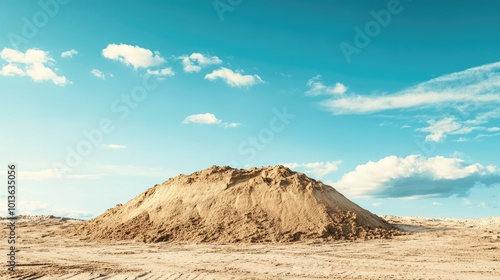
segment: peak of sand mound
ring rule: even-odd
[[[123,205],[120,204],[97,217],[82,224],[73,231],[95,239],[133,239],[148,242],[173,241],[198,242],[282,242],[317,239],[330,240],[351,240],[390,237],[394,232],[393,228],[385,221],[350,201],[333,188],[283,166],[243,169],[236,169],[226,166],[212,166],[210,168],[187,175],[179,175],[149,189]]]

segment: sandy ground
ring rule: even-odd
[[[500,279],[500,217],[474,220],[448,219],[434,219],[384,216],[387,220],[412,233],[390,239],[355,242],[273,244],[232,244],[226,245],[198,244],[194,245],[166,243],[148,244],[130,241],[113,242],[105,241],[101,242],[87,241],[76,237],[57,235],[60,229],[75,225],[81,221],[54,219],[25,219],[18,222],[18,264],[15,273],[9,273],[4,265],[0,273],[0,279],[219,279],[468,279]],[[6,240],[5,220],[2,220],[2,240]]]

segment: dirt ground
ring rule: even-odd
[[[191,244],[165,243],[147,244],[131,241],[89,241],[59,233],[61,229],[76,225],[81,221],[56,218],[38,217],[25,218],[18,221],[17,228],[18,240],[17,265],[14,273],[8,271],[5,264],[0,272],[0,279],[136,279],[140,280],[147,279],[465,279],[500,279],[500,217],[473,220],[455,219],[436,219],[384,216],[389,221],[410,233],[389,239],[348,242],[272,244]],[[6,220],[2,220],[2,240],[7,240]],[[7,253],[7,242],[4,243],[4,253]]]

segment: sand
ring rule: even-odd
[[[82,235],[90,239],[135,240],[150,242],[180,241],[193,243],[290,242],[313,240],[363,240],[377,238],[389,238],[399,233],[382,219],[355,204],[331,187],[308,177],[302,173],[295,172],[283,166],[242,169],[214,166],[188,175],[180,175],[149,189],[127,203],[113,208],[72,230],[75,235]]]
[[[386,279],[500,279],[500,217],[480,219],[431,219],[419,217],[376,216],[353,203],[331,187],[281,166],[243,170],[215,166],[189,175],[181,175],[153,187],[123,205],[118,205],[92,220],[84,221],[48,216],[21,216],[17,225],[17,266],[15,272],[8,272],[6,265],[0,272],[0,279],[44,280],[49,279],[151,279]],[[0,238],[6,241],[8,232],[4,229]],[[5,229],[9,221],[0,219]]]
[[[232,244],[213,244],[147,243],[132,240],[116,241],[106,240],[90,241],[68,235],[57,234],[63,229],[81,224],[82,221],[42,217],[19,220],[18,224],[19,244],[18,263],[15,274],[7,274],[6,268],[0,270],[0,279],[36,279],[40,280],[67,279],[77,280],[100,279],[258,279],[462,279],[500,279],[500,217],[484,219],[430,219],[418,217],[405,217],[383,216],[398,227],[413,231],[406,235],[396,236],[391,239],[377,239],[365,241],[307,242],[264,244],[260,243]],[[2,230],[0,239],[5,240],[6,232]],[[0,220],[3,226],[7,222]]]

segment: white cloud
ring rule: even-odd
[[[468,69],[463,71],[442,76],[417,85],[413,87],[392,94],[376,95],[353,95],[332,99],[324,102],[323,105],[334,114],[338,115],[343,114],[364,114],[397,109],[433,108],[452,107],[479,105],[490,105],[500,103],[500,93],[500,62],[498,62]]]
[[[427,132],[429,133],[426,137],[426,142],[437,142],[435,143],[443,142],[447,137],[447,135],[463,135],[468,134],[474,131],[480,131],[493,132],[500,131],[499,127],[492,127],[472,126],[466,121],[457,120],[455,117],[448,117],[437,121],[435,120],[429,120],[428,122],[429,126],[427,127],[417,129],[417,131]],[[475,137],[476,140],[483,137],[488,137],[495,136],[495,134],[480,134]],[[458,142],[465,142],[469,139],[462,137],[456,140]]]
[[[251,86],[256,84],[263,83],[263,80],[257,75],[244,75],[240,73],[232,71],[233,70],[223,67],[221,69],[215,70],[209,74],[205,75],[205,79],[212,80],[221,79],[227,84],[232,87],[236,87]]]
[[[92,212],[81,210],[73,210],[65,208],[55,208],[46,203],[38,201],[19,201],[19,215],[53,215],[57,217],[64,217],[82,219],[87,219],[93,216]]]
[[[425,141],[438,143],[443,142],[451,135],[465,135],[480,131],[482,133],[474,137],[456,137],[453,141],[462,142],[495,136],[500,131],[499,127],[489,127],[488,122],[493,119],[500,117],[500,62],[472,68],[459,72],[445,75],[393,93],[388,93],[365,95],[349,95],[337,96],[323,102],[322,105],[335,115],[350,114],[368,114],[391,110],[426,110],[419,116],[427,120],[428,126],[415,129],[417,131],[426,132]],[[310,80],[308,84],[311,88],[308,94],[313,95],[323,93],[326,87],[316,77]],[[445,112],[445,117],[436,117],[436,113]]]
[[[92,180],[100,179],[105,176],[107,175],[105,174],[72,174],[68,175],[64,175],[63,178],[75,179],[79,179]]]
[[[214,114],[210,113],[205,113],[203,114],[196,114],[188,116],[184,119],[182,123],[185,124],[191,124],[193,123],[207,125],[218,125],[224,128],[234,128],[238,127],[242,125],[241,123],[231,122],[222,122],[222,120],[218,119]]]
[[[25,76],[26,74],[22,69],[15,65],[11,64],[6,64],[0,71],[0,75],[7,76]]]
[[[380,207],[383,203],[379,202],[374,202],[376,203],[372,203],[372,206],[376,207]]]
[[[477,115],[474,119],[468,120],[467,119],[466,123],[472,125],[476,125],[488,123],[490,119],[499,118],[500,118],[500,108],[498,108],[485,112],[483,112]]]
[[[491,137],[499,136],[500,134],[500,133],[495,133],[493,134],[479,134],[473,139],[477,140],[482,138]]]
[[[210,113],[206,113],[204,114],[197,114],[191,115],[187,117],[183,120],[183,124],[197,123],[200,124],[220,124],[222,120],[217,119],[215,115]]]
[[[126,149],[127,147],[128,146],[116,144],[103,144],[102,146],[109,149]]]
[[[241,123],[231,123],[225,122],[221,125],[225,128],[235,128],[242,125]]]
[[[76,49],[72,49],[61,53],[61,57],[64,58],[72,58],[73,56],[78,54],[78,51],[74,50]]]
[[[93,165],[91,171],[84,174],[63,174],[62,179],[96,180],[108,176],[116,175],[125,176],[152,177],[157,177],[161,178],[175,175],[180,172],[174,172],[161,168],[143,166],[117,165]],[[45,170],[33,171],[24,171],[19,174],[19,179],[29,181],[52,180],[61,180],[60,173],[53,169],[43,169]],[[104,147],[111,149],[126,149],[127,147],[123,145],[113,144],[105,144]],[[7,171],[0,170],[0,173]]]
[[[306,95],[312,96],[325,95],[330,95],[332,94],[336,95],[340,95],[344,94],[347,90],[347,87],[341,83],[336,83],[336,84],[332,86],[328,86],[324,85],[321,81],[321,75],[318,75],[308,80],[307,85],[309,89],[310,90],[306,91]]]
[[[36,49],[29,49],[24,53],[13,49],[5,48],[0,52],[0,57],[9,64],[4,65],[0,71],[0,75],[7,76],[29,76],[34,82],[50,81],[59,86],[65,86],[68,82],[65,76],[59,76],[47,65],[53,65],[55,61],[54,59],[50,57],[48,52]]]
[[[40,63],[36,64],[32,64],[26,71],[26,74],[32,78],[35,82],[47,81],[51,81],[55,84],[61,86],[67,85],[67,81],[66,77],[62,76],[57,76],[57,74],[51,69]]]
[[[287,74],[280,72],[276,72],[277,74],[284,78],[287,78],[288,79],[292,77],[292,75],[291,74]]]
[[[156,76],[160,79],[165,79],[165,77],[170,77],[175,75],[175,72],[169,67],[164,68],[159,70],[152,70],[148,69],[146,70],[146,74],[152,76]]]
[[[470,189],[478,185],[490,186],[496,184],[500,184],[500,170],[493,166],[485,166],[478,163],[466,164],[464,160],[456,158],[447,158],[440,156],[426,158],[416,155],[411,155],[404,158],[399,158],[395,156],[388,156],[376,162],[370,162],[357,166],[355,170],[346,174],[337,182],[332,184],[336,189],[353,197],[403,197],[422,196],[426,197],[460,195],[466,195]]]
[[[441,203],[437,202],[432,202],[433,207],[434,206],[438,206],[443,205]]]
[[[50,169],[45,169],[47,170],[33,171],[25,171],[20,174],[20,179],[27,180],[34,180],[53,179],[58,179],[57,175],[54,171]]]
[[[221,61],[217,56],[206,56],[200,53],[192,53],[190,56],[184,55],[178,58],[182,60],[182,62],[184,71],[189,73],[194,72],[199,72],[203,67],[211,65],[217,65],[222,63],[222,59]]]
[[[476,206],[479,208],[483,208],[483,209],[487,208],[487,203],[485,202],[481,202]]]
[[[395,124],[391,121],[385,121],[381,123],[377,126],[382,126],[380,127],[387,126],[391,126]]]
[[[53,215],[57,217],[63,217],[81,219],[87,219],[92,217],[93,215],[91,212],[83,210],[78,210],[63,208],[55,208],[47,203],[39,201],[20,200],[18,205],[17,214],[20,215]],[[0,200],[0,207],[4,209],[7,207],[6,200]]]
[[[146,68],[159,65],[165,62],[164,58],[160,56],[159,52],[153,53],[151,50],[135,46],[124,44],[116,45],[118,44],[109,44],[106,48],[102,50],[102,55],[106,58],[119,61],[126,65],[130,65],[134,67],[134,69],[141,68]]]
[[[411,201],[415,200],[431,198],[436,197],[436,195],[431,194],[429,195],[412,195],[408,196],[400,197],[399,198],[404,201]]]
[[[462,198],[462,203],[466,206],[470,206],[472,204],[470,200],[466,198],[464,198],[463,200]]]
[[[35,181],[51,179],[60,179],[59,174],[57,173],[52,169],[44,169],[46,170],[34,171],[25,171],[20,173],[19,178],[23,180],[30,180]],[[64,179],[99,179],[106,175],[104,174],[68,174],[63,176]]]
[[[91,72],[92,75],[100,79],[105,80],[106,80],[106,75],[104,73],[97,69],[92,69]]]
[[[61,217],[66,217],[71,218],[80,219],[84,220],[92,218],[94,216],[91,211],[80,210],[76,210],[65,208],[56,208],[51,211],[50,211],[54,216]]]
[[[420,131],[431,133],[426,136],[426,141],[433,142],[442,142],[446,139],[446,134],[450,133],[455,132],[463,127],[458,123],[457,123],[453,117],[449,117],[438,121],[431,120],[427,123],[429,123],[429,127],[418,129]]]
[[[287,163],[281,164],[291,169],[295,170],[300,169],[305,171],[303,172],[310,176],[320,178],[338,170],[338,166],[341,162],[339,159],[338,161],[324,162],[301,163]]]
[[[19,214],[26,215],[44,215],[50,207],[47,203],[39,202],[41,201],[22,201],[22,199],[19,203]]]

